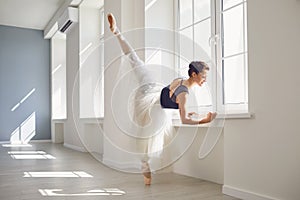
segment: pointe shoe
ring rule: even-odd
[[[110,26],[109,26],[112,33],[117,34],[117,29],[116,22],[115,18],[112,13],[109,13],[107,16],[108,21]]]
[[[150,177],[146,177],[144,174],[144,184],[147,185],[151,185],[151,174]]]
[[[151,185],[151,173],[149,165],[147,162],[143,162],[142,166],[142,170],[144,177],[144,181],[145,185]]]

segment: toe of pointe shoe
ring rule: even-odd
[[[110,27],[111,30],[113,33],[116,27],[116,21],[112,13],[108,13],[110,14],[107,14],[107,17]]]
[[[151,185],[151,177],[145,177],[144,175],[144,184],[147,185]]]
[[[107,16],[107,18],[111,26],[113,24],[115,20],[114,21],[114,17],[112,13],[108,13]]]

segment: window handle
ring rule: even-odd
[[[210,36],[208,42],[209,42],[209,46],[211,46],[216,45],[219,40],[219,35],[217,34],[215,35]]]

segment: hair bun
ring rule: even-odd
[[[204,70],[209,70],[209,68],[207,64],[205,62],[201,61],[192,61],[189,65],[189,70],[188,72],[190,77],[192,73],[192,72],[196,72],[198,75],[198,73],[203,71]]]
[[[189,65],[189,68],[195,68],[195,65],[194,67],[193,63],[192,61]]]

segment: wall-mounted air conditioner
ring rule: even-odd
[[[68,7],[63,13],[60,17],[57,22],[58,22],[58,30],[63,33],[67,33],[75,23],[78,23],[78,8],[70,7]]]

